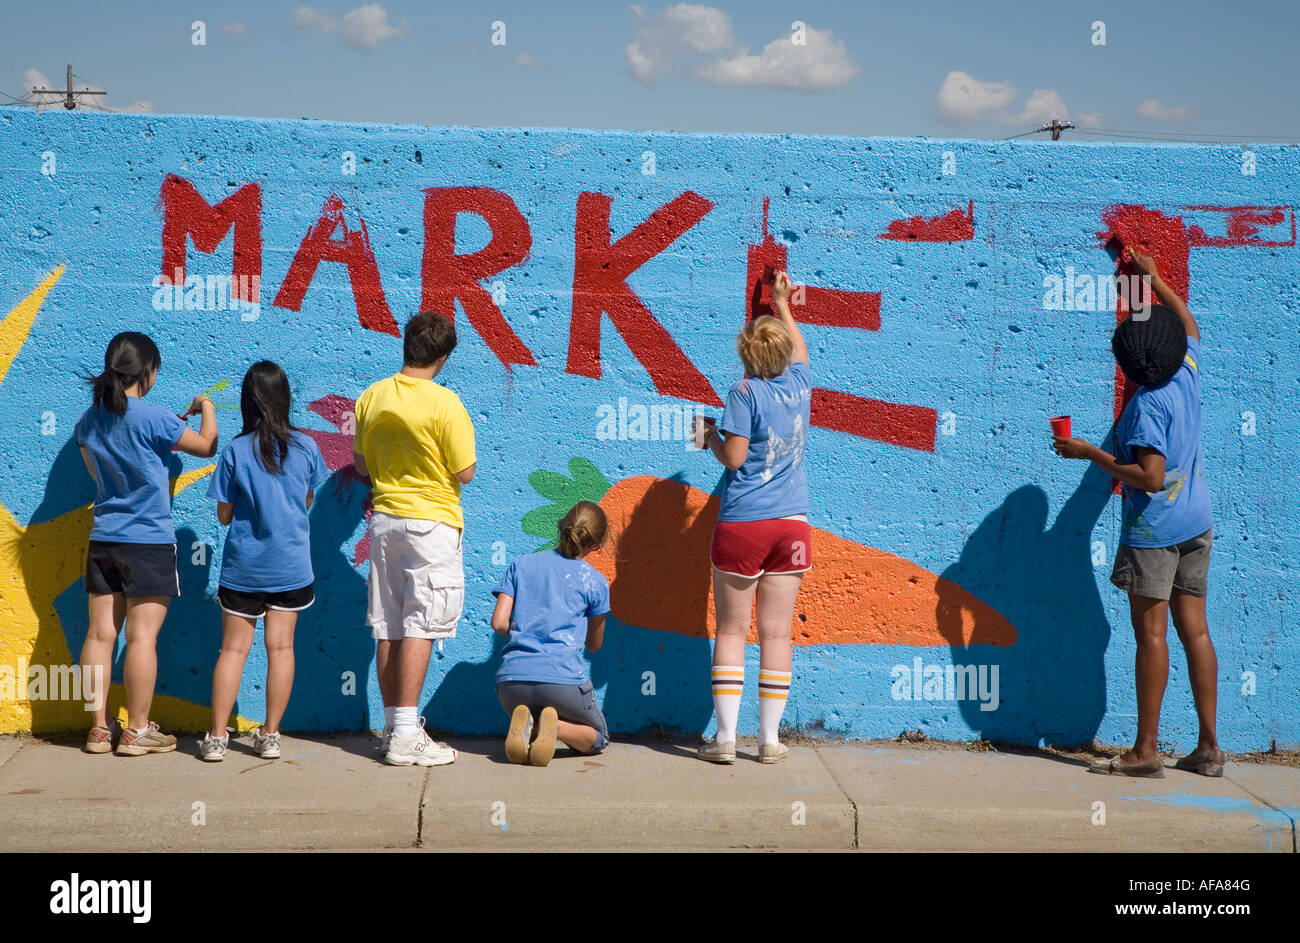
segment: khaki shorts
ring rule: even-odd
[[[1113,584],[1130,594],[1167,601],[1174,589],[1189,595],[1203,597],[1207,594],[1208,572],[1212,542],[1212,531],[1208,530],[1201,535],[1176,545],[1158,548],[1142,548],[1120,545],[1117,551],[1111,578]]]
[[[453,637],[463,608],[464,588],[460,530],[442,522],[393,516],[374,511],[370,524],[370,570],[367,583],[368,595],[367,622],[375,639],[392,641],[407,638],[436,639]]]

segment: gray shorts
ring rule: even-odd
[[[560,720],[592,727],[597,731],[597,741],[587,755],[599,753],[609,743],[606,722],[596,702],[593,686],[590,681],[575,685],[522,681],[504,681],[497,684],[497,692],[500,703],[507,714],[511,714],[519,704],[528,705],[536,723],[541,710],[547,706],[554,707]]]
[[[1157,599],[1168,600],[1173,589],[1193,596],[1206,597],[1213,531],[1208,530],[1202,534],[1176,545],[1158,548],[1142,548],[1119,545],[1111,577],[1112,583],[1127,593]]]

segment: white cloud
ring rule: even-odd
[[[1083,129],[1099,129],[1102,125],[1104,117],[1104,112],[1097,112],[1093,113],[1080,113],[1076,116],[1076,120],[1079,127]]]
[[[983,82],[962,71],[955,70],[948,73],[939,91],[935,105],[935,113],[940,120],[950,124],[967,125],[982,121],[1006,121],[1006,108],[1016,99],[1017,91],[1010,82]]]
[[[657,16],[647,18],[639,6],[630,7],[638,23],[637,39],[626,48],[625,54],[633,76],[643,84],[653,84],[673,70],[679,57],[690,52],[699,53],[735,48],[735,41],[729,15],[724,11],[707,6],[677,3]]]
[[[1157,99],[1148,99],[1138,105],[1133,113],[1137,116],[1160,121],[1181,122],[1191,122],[1201,118],[1201,114],[1193,108],[1187,105],[1175,106],[1169,106]]]
[[[388,23],[386,11],[381,5],[372,3],[352,10],[343,16],[341,24],[341,36],[346,42],[372,52],[377,51],[381,42],[405,34],[407,30],[407,24],[404,18],[399,27],[393,27]]]
[[[831,31],[806,27],[805,44],[796,45],[790,36],[779,38],[767,44],[759,55],[742,52],[703,66],[697,70],[696,76],[724,85],[755,87],[785,88],[803,92],[812,92],[840,87],[851,82],[860,72],[842,41],[834,39]]]
[[[624,50],[631,74],[642,84],[652,84],[670,74],[681,72],[700,80],[728,86],[784,88],[809,92],[842,86],[853,80],[860,71],[842,42],[835,39],[830,31],[804,27],[804,43],[796,45],[789,34],[767,44],[759,54],[751,54],[736,39],[729,14],[711,6],[678,3],[649,18],[639,5],[630,7],[638,25],[636,39]],[[705,54],[716,54],[717,58],[707,59]]]
[[[226,33],[233,36],[242,38],[247,36],[248,32],[247,28],[240,20],[230,24],[222,25],[221,30]]]
[[[1069,120],[1069,111],[1061,97],[1055,90],[1045,89],[1036,89],[1026,100],[1020,112],[1015,118],[1017,122],[1027,124],[1039,124],[1049,122],[1055,118],[1063,120]]]
[[[1070,120],[1070,110],[1061,96],[1055,89],[1036,89],[1026,98],[1017,110],[1013,107],[1020,93],[1011,82],[982,82],[964,71],[954,70],[947,74],[936,98],[934,109],[935,116],[944,123],[965,126],[979,123],[1013,125],[1040,125],[1055,119]],[[1102,112],[1079,115],[1081,126],[1098,126],[1101,120]]]
[[[291,12],[291,22],[294,27],[302,29],[314,30],[324,33],[332,32],[337,27],[337,23],[332,14],[324,11],[317,11],[310,7],[301,4]]]
[[[518,65],[524,68],[535,69],[541,69],[548,72],[555,72],[555,68],[551,65],[539,59],[531,53],[523,52],[514,57],[514,62]]]

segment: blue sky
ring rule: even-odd
[[[56,15],[39,4],[8,4],[0,47],[0,93],[21,98],[34,80],[62,86],[67,63],[73,63],[77,84],[108,89],[108,97],[94,100],[116,109],[439,124],[988,137],[1017,135],[1059,114],[1093,133],[1067,135],[1083,141],[1134,133],[1149,138],[1300,139],[1300,98],[1295,93],[1291,46],[1300,30],[1300,3],[1266,0],[1231,6],[1212,2],[1010,2],[923,0],[893,4],[782,0],[680,4],[547,0],[438,3],[393,0],[367,5],[345,2],[90,2],[63,0]],[[191,23],[204,22],[206,45],[192,44]],[[504,44],[493,45],[493,21],[505,23]],[[1093,44],[1095,21],[1105,23],[1105,45]],[[792,42],[794,21],[806,24],[802,46]]]

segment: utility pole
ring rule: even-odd
[[[1039,132],[1046,131],[1051,131],[1051,140],[1055,141],[1060,139],[1061,130],[1074,129],[1073,123],[1067,122],[1062,123],[1059,119],[1054,118],[1049,124],[1042,125],[1038,130]]]
[[[77,105],[74,95],[106,95],[106,91],[97,91],[86,89],[74,92],[73,85],[73,68],[69,63],[66,74],[66,90],[62,92],[57,90],[32,88],[32,93],[39,95],[55,95],[62,94],[66,95],[62,106],[67,110],[75,110]],[[52,102],[43,104],[54,104]]]

